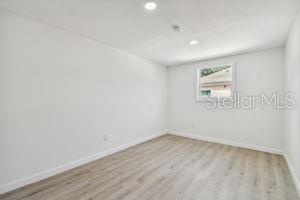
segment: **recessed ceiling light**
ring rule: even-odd
[[[196,40],[192,40],[191,42],[190,40],[190,45],[194,45],[198,44],[198,41]]]
[[[155,10],[157,8],[157,4],[154,2],[147,2],[147,4],[146,2],[144,6],[146,10]]]

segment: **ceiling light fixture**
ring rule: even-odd
[[[157,4],[154,2],[147,2],[147,4],[146,2],[144,6],[146,10],[155,10],[157,8]]]
[[[196,40],[192,40],[191,42],[190,40],[190,45],[194,45],[198,44],[198,41]]]

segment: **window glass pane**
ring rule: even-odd
[[[201,69],[200,74],[200,79],[199,81],[200,85],[199,90],[200,88],[200,95],[205,97],[227,97],[232,95],[232,82],[233,78],[232,67],[231,65],[222,65],[224,66],[219,66]]]

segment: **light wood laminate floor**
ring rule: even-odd
[[[0,196],[0,200],[108,200],[222,200],[299,200],[286,164],[282,156],[213,143],[205,142],[171,135],[167,135],[152,140],[90,163],[17,190]]]

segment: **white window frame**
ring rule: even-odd
[[[196,101],[201,102],[205,101],[209,101],[207,97],[202,95],[201,96],[200,87],[200,82],[201,72],[204,68],[205,69],[216,67],[220,67],[226,65],[230,65],[232,68],[232,76],[231,93],[231,98],[235,99],[234,98],[234,97],[236,90],[236,62],[234,62],[227,64],[223,64],[208,66],[204,66],[197,68],[196,79]],[[210,100],[214,100],[216,101],[224,99],[229,97],[221,97],[223,98],[217,97],[209,97]]]

